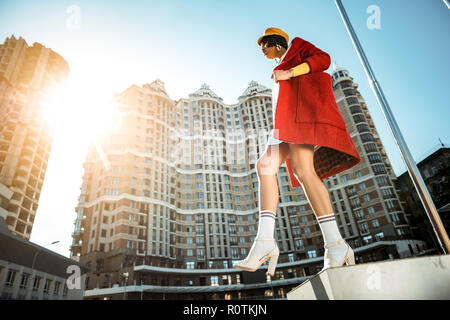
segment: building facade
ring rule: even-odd
[[[4,218],[11,231],[25,239],[29,239],[32,230],[53,139],[51,131],[43,115],[45,104],[54,87],[65,82],[69,73],[69,67],[65,60],[55,52],[36,42],[30,47],[22,37],[18,39],[13,36],[6,38],[4,43],[0,45],[0,217]]]
[[[85,266],[68,258],[56,253],[16,235],[9,230],[8,226],[2,217],[0,217],[0,242],[1,246],[0,255],[0,299],[5,300],[82,300],[84,297],[85,284],[86,275],[89,269]]]
[[[438,145],[440,146],[434,147],[435,151],[428,155],[417,163],[417,166],[433,201],[435,206],[439,213],[445,229],[450,234],[450,218],[448,211],[450,204],[450,148],[443,144]],[[410,216],[410,224],[414,237],[426,241],[430,249],[434,249],[436,253],[441,253],[441,248],[438,243],[430,221],[425,211],[417,192],[407,171],[398,176],[398,187],[400,191],[401,200],[405,203],[405,210]]]
[[[86,160],[71,252],[73,258],[89,266],[93,271],[88,275],[86,299],[222,299],[285,298],[287,292],[319,271],[323,266],[323,238],[313,212],[302,190],[291,186],[286,165],[282,165],[277,175],[279,195],[275,236],[281,252],[275,277],[265,277],[266,266],[254,273],[233,269],[233,262],[247,257],[257,231],[259,214],[258,180],[255,161],[264,153],[273,122],[271,90],[253,81],[233,105],[228,105],[206,85],[185,98],[173,102],[166,93],[163,83],[158,80],[142,87],[131,86],[115,98],[123,113],[122,127],[103,142],[101,148],[92,148]],[[342,235],[354,249],[358,263],[418,255],[426,249],[424,242],[413,238],[395,187],[395,176],[364,101],[347,71],[334,65],[333,82],[335,97],[350,134],[362,158],[361,163],[342,173],[324,180],[329,192]]]

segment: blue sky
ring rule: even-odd
[[[274,61],[265,59],[255,41],[268,26],[280,27],[292,37],[301,37],[330,54],[332,60],[349,70],[366,101],[396,174],[404,172],[405,166],[379,106],[369,85],[368,80],[334,2],[330,0],[260,1],[229,0],[225,1],[41,1],[1,0],[0,5],[0,41],[13,34],[17,37],[22,36],[29,45],[39,42],[62,55],[71,66],[71,77],[83,80],[84,84],[98,88],[98,94],[109,95],[123,91],[132,84],[143,85],[160,77],[172,99],[186,97],[205,83],[228,104],[236,103],[250,81],[254,80],[271,88],[270,74],[274,66]],[[440,140],[450,144],[449,72],[448,55],[450,43],[447,33],[450,28],[450,11],[441,0],[342,0],[345,8],[412,154],[416,159],[425,156]],[[73,190],[57,210],[70,217],[70,232],[81,181],[83,152],[81,148],[77,164],[73,170],[78,176]],[[371,4],[380,7],[381,29],[368,29],[366,22],[370,15],[366,10]],[[72,4],[80,9],[80,28],[70,29],[67,25],[72,13],[66,11]],[[48,243],[56,239],[35,236],[39,229],[39,210],[32,236],[36,242]],[[56,196],[50,177],[41,195]],[[65,242],[58,252],[68,256],[68,246]],[[57,161],[56,155],[52,155],[49,166]],[[70,236],[64,236],[64,242],[70,241]],[[46,208],[41,200],[40,207]],[[326,71],[332,73],[332,66]],[[58,199],[65,199],[61,193]],[[55,209],[47,206],[49,212]]]

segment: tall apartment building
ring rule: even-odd
[[[0,216],[4,218],[10,230],[15,234],[29,240],[32,229],[52,143],[52,135],[48,126],[43,118],[43,110],[45,102],[55,85],[65,82],[69,74],[69,68],[67,63],[62,57],[52,50],[36,42],[30,47],[22,37],[16,39],[14,35],[6,38],[4,43],[0,45]]]
[[[85,299],[184,299],[243,299],[251,297],[285,297],[287,292],[319,271],[323,265],[323,238],[313,212],[302,189],[292,188],[287,169],[284,163],[277,174],[280,193],[275,235],[280,249],[280,256],[275,277],[266,277],[264,267],[253,273],[233,268],[233,262],[246,257],[257,233],[259,211],[256,161],[264,152],[273,121],[271,90],[253,81],[233,105],[226,104],[206,84],[187,98],[172,102],[165,92],[163,85],[159,80],[141,87],[132,86],[116,97],[124,113],[123,127],[104,141],[100,151],[92,149],[85,163],[85,173],[77,213],[72,251],[72,257],[89,266],[93,271],[88,278]],[[342,234],[353,247],[359,263],[417,255],[425,249],[423,242],[411,239],[409,227],[394,185],[395,177],[366,105],[348,71],[334,65],[333,82],[335,97],[350,134],[362,158],[360,164],[342,173],[324,180],[329,191]]]

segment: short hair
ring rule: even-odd
[[[269,47],[276,46],[277,44],[287,49],[288,46],[285,38],[279,35],[267,35],[269,36],[264,36],[261,40],[260,45],[264,45],[266,42]]]

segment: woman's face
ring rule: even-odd
[[[276,47],[277,46],[274,46],[268,47],[268,43],[267,42],[265,43],[261,42],[261,49],[265,57],[269,59],[273,59],[277,57],[278,50],[277,52]]]

